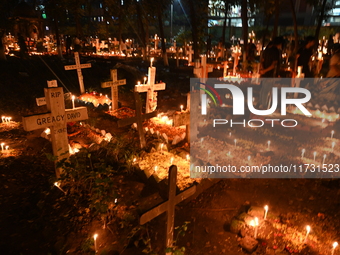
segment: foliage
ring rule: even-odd
[[[178,231],[176,237],[176,238],[174,241],[173,247],[167,247],[165,252],[167,253],[170,252],[174,255],[184,255],[185,253],[185,247],[178,247],[177,243],[179,239],[179,237],[184,237],[186,232],[188,228],[188,224],[190,224],[191,223],[187,221],[181,226],[174,227],[176,228],[174,229]]]

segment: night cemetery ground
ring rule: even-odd
[[[88,93],[84,101],[75,100],[76,107],[87,106],[88,119],[70,123],[67,127],[68,138],[73,154],[64,166],[65,173],[60,181],[56,179],[51,144],[44,130],[24,131],[22,124],[22,116],[47,112],[46,106],[37,106],[36,99],[43,97],[48,80],[60,79],[57,86],[64,87],[66,109],[72,109],[71,93],[79,97],[79,86],[76,71],[64,71],[64,65],[73,65],[72,58],[61,61],[56,56],[35,56],[24,61],[10,56],[6,62],[0,62],[0,116],[10,116],[12,121],[0,123],[0,143],[10,147],[1,149],[0,162],[1,183],[0,188],[0,254],[94,254],[96,249],[99,254],[165,254],[167,217],[165,213],[143,225],[139,224],[141,215],[156,206],[168,200],[168,170],[171,164],[177,165],[177,195],[196,184],[197,189],[195,194],[183,202],[175,205],[174,237],[176,254],[234,254],[292,254],[339,254],[338,248],[333,249],[333,243],[339,239],[339,179],[190,179],[189,174],[189,146],[183,139],[172,145],[176,136],[182,138],[185,128],[171,128],[149,120],[144,123],[145,149],[140,149],[139,134],[136,128],[130,128],[131,124],[118,128],[119,120],[135,117],[133,86],[148,73],[149,62],[137,60],[90,58],[81,58],[81,63],[91,63],[92,67],[83,70],[85,88]],[[306,149],[305,157],[312,162],[314,150],[318,152],[317,157],[327,152],[327,160],[331,157],[339,162],[338,147],[332,150],[332,141],[339,143],[339,121],[329,126],[298,130],[294,136],[281,130],[275,131],[268,129],[261,131],[246,130],[230,134],[226,131],[226,146],[230,146],[231,156],[237,157],[240,162],[248,160],[246,154],[239,152],[237,146],[247,149],[254,159],[275,164],[283,163],[288,160],[298,163],[301,159],[302,149]],[[158,91],[158,112],[172,113],[181,112],[180,105],[186,106],[192,68],[184,66],[175,69],[175,63],[170,62],[170,69],[163,68],[159,59],[153,65],[157,67],[156,80],[166,83],[166,89]],[[119,87],[119,111],[111,111],[106,103],[105,95],[111,95],[110,88],[101,88],[101,83],[110,80],[110,71],[119,62],[118,79],[126,79],[126,84]],[[217,158],[220,138],[205,135],[206,127],[202,126],[197,144],[192,143],[206,153],[204,147],[211,143],[214,148],[210,161]],[[102,93],[104,104],[94,108],[96,97],[92,92]],[[141,95],[141,104],[145,112],[145,95]],[[212,75],[217,77],[222,74],[215,70]],[[200,147],[201,137],[206,144]],[[88,99],[92,100],[92,104],[84,102]],[[271,150],[267,150],[270,139]],[[269,211],[263,210],[266,204]],[[310,232],[305,227],[310,225]],[[95,242],[94,234],[98,235]],[[202,160],[208,159],[202,155]]]

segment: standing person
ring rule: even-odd
[[[302,73],[304,73],[304,77],[309,78],[315,77],[314,76],[314,75],[310,68],[310,65],[311,57],[313,54],[313,50],[315,42],[315,38],[312,36],[308,36],[306,39],[304,46],[299,49],[296,56],[297,60],[297,66],[302,66]]]
[[[26,43],[24,38],[19,32],[18,34],[18,44],[20,48],[20,56],[22,59],[26,58],[26,57],[28,53],[28,51]]]
[[[261,78],[274,78],[279,77],[280,64],[281,60],[281,52],[283,41],[283,37],[275,37],[267,46],[262,56],[261,63],[261,67],[260,72]],[[272,87],[276,84],[272,79],[261,79],[261,87],[259,101],[259,109],[268,109],[271,105],[271,99]]]

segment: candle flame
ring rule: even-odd
[[[98,236],[98,234],[94,234],[93,238],[95,239],[93,240],[96,240]]]
[[[265,211],[268,211],[269,207],[268,209],[268,205],[265,205],[264,207]]]
[[[311,228],[308,224],[306,227],[307,233],[308,234],[310,232]]]
[[[333,249],[334,249],[338,246],[338,242],[334,242],[333,245]]]

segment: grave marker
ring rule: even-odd
[[[78,79],[80,87],[80,90],[81,94],[84,94],[85,92],[83,78],[81,69],[86,68],[91,68],[91,63],[84,64],[80,64],[79,52],[74,52],[75,61],[75,65],[72,65],[64,66],[65,70],[77,70]]]
[[[186,111],[182,112],[178,114],[174,114],[173,119],[173,126],[175,127],[186,126],[186,139],[189,143],[190,141],[190,93],[188,93],[187,98],[187,107]]]
[[[201,55],[201,61],[200,65],[198,61],[198,63],[195,63],[194,72],[196,78],[200,78],[201,80],[201,82],[205,83],[207,78],[208,78],[208,73],[213,71],[213,67],[211,65],[207,65],[207,56],[205,55]]]
[[[67,123],[86,119],[88,118],[87,111],[87,107],[81,107],[70,109],[65,110],[65,105],[63,89],[60,87],[50,87],[48,88],[44,88],[44,90],[47,108],[49,112],[42,114],[35,115],[23,117],[23,126],[25,131],[31,131],[39,129],[50,128],[51,132],[51,139],[52,143],[53,155],[57,157],[57,161],[69,157],[69,148],[67,132]],[[61,174],[60,169],[56,169],[56,174],[58,178]]]
[[[136,111],[136,116],[131,118],[123,119],[118,121],[118,127],[121,127],[133,124],[133,123],[137,123],[137,128],[139,135],[141,149],[142,148],[146,147],[146,143],[142,124],[144,120],[155,117],[157,116],[157,112],[153,112],[142,115],[142,108],[141,103],[138,92],[134,92],[134,96]]]
[[[140,92],[138,93],[147,92],[146,105],[146,113],[149,113],[154,111],[157,107],[157,92],[154,91],[165,90],[167,84],[163,83],[159,83],[155,84],[156,67],[152,67],[152,62],[151,60],[151,65],[148,70],[148,82],[147,84],[135,85],[135,92]]]
[[[191,44],[188,48],[190,49],[188,51],[187,49],[188,60],[188,64],[189,66],[192,62],[192,56],[194,53],[193,49],[192,51],[192,47]]]
[[[169,170],[168,180],[169,186],[169,192],[168,201],[161,204],[147,212],[142,215],[140,219],[140,224],[143,225],[148,222],[165,212],[167,213],[167,219],[166,240],[166,247],[173,247],[174,224],[175,210],[175,205],[179,203],[188,198],[196,193],[196,185],[182,192],[176,196],[177,167],[174,165],[172,165]]]
[[[111,94],[112,106],[112,110],[114,110],[118,109],[118,86],[125,85],[126,83],[126,79],[118,80],[117,69],[112,69],[111,72],[111,77],[112,81],[102,82],[101,85],[102,88],[106,88],[111,87]]]

